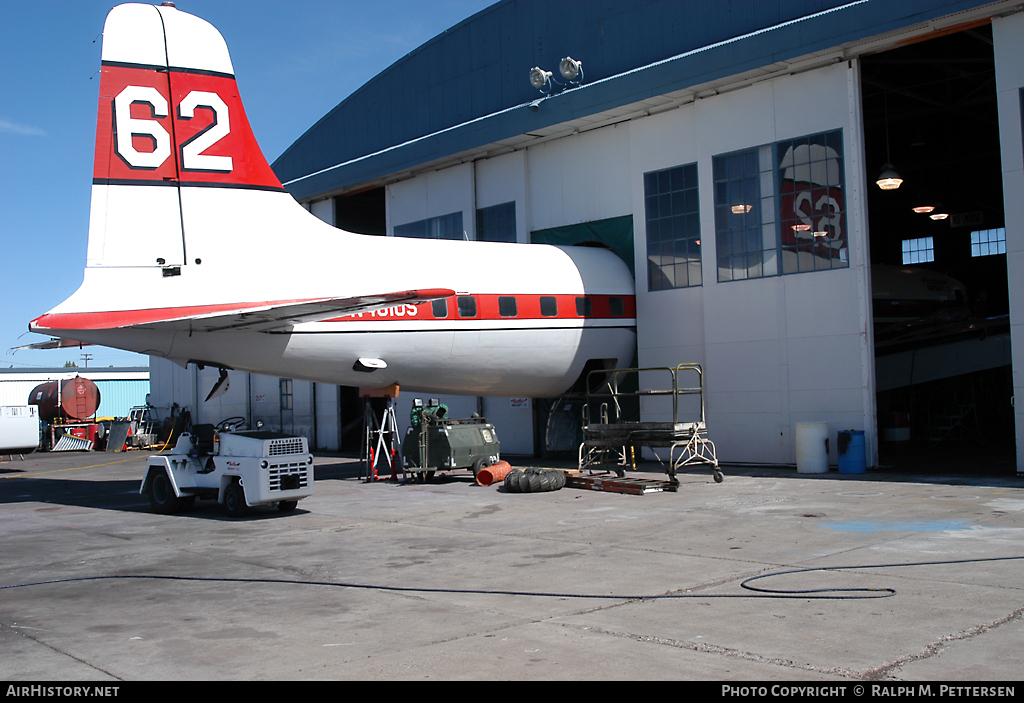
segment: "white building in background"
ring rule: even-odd
[[[884,363],[874,337],[872,265],[898,264],[901,239],[935,235],[936,267],[989,282],[1019,341],[1024,307],[1018,282],[1024,272],[1024,176],[1021,105],[1024,88],[1024,15],[1014,3],[941,0],[758,3],[670,2],[555,3],[543,0],[503,0],[430,41],[357,90],[300,138],[273,166],[286,187],[318,217],[341,228],[373,235],[604,245],[619,253],[636,272],[637,363],[644,367],[699,362],[705,369],[708,426],[724,463],[793,464],[797,422],[828,422],[829,430],[864,429],[869,465],[878,462],[879,416],[903,410],[921,424],[930,398],[959,396],[953,385],[925,389],[918,383],[876,392],[876,364]],[[234,415],[308,437],[312,446],[329,450],[345,446],[341,434],[363,418],[357,390],[232,372],[228,394],[204,403],[218,370],[183,369],[154,358],[152,398],[156,407],[188,406],[195,422],[218,422]],[[504,453],[530,455],[542,450],[551,399],[445,397],[455,416],[481,412],[497,426]],[[909,218],[912,197],[936,199],[1006,231],[1003,259],[970,262],[968,230]],[[946,81],[958,57],[990,80],[985,90],[948,82],[930,107],[905,102],[928,76],[929,50],[944,56]],[[990,201],[966,198],[966,184],[939,195],[938,184],[957,184],[958,165],[936,157],[960,149],[978,152]],[[526,75],[535,64],[553,71],[564,54],[583,61],[583,83],[532,89]],[[891,154],[907,184],[894,195],[880,193],[874,179]],[[939,142],[927,125],[953,119],[978,145]],[[1016,423],[1018,467],[1024,464],[1024,410],[1007,406],[998,415],[1010,435]],[[1001,404],[1024,381],[1007,379],[981,406]],[[399,424],[416,394],[401,391]],[[1014,346],[1015,369],[1024,369],[1024,342]],[[517,276],[495,261],[495,276]],[[990,115],[991,130],[969,121]],[[972,95],[973,103],[956,105],[957,95]]]

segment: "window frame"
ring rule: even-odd
[[[934,253],[934,237],[929,236],[909,239],[905,239],[901,241],[901,249],[903,265],[913,265],[932,262],[935,260]]]
[[[476,209],[476,240],[480,241],[517,243],[516,205],[515,200],[482,208]]]
[[[836,128],[715,155],[712,159],[712,178],[714,186],[716,261],[717,281],[722,282],[849,268],[849,238],[846,200],[847,192],[844,129]]]
[[[428,239],[464,240],[465,236],[462,210],[438,216],[401,224],[393,226],[393,236],[398,237]]]
[[[649,292],[703,286],[699,173],[697,162],[691,162],[649,172],[643,174],[646,249]]]

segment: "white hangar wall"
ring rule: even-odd
[[[508,154],[418,176],[388,187],[389,232],[399,223],[435,217],[460,207],[471,239],[472,208],[516,201],[516,241],[528,243],[532,231],[628,215],[633,215],[637,291],[639,364],[643,367],[697,362],[705,366],[707,421],[723,462],[795,463],[795,424],[806,421],[828,422],[830,436],[843,429],[865,430],[870,461],[875,457],[874,370],[870,318],[870,289],[864,195],[858,70],[856,61],[772,80],[700,100],[674,110],[552,140]],[[842,130],[849,267],[839,269],[724,282],[717,281],[713,158],[717,155],[833,130]],[[699,181],[702,286],[648,291],[644,173],[696,162]],[[507,399],[483,399],[483,409],[503,438],[517,436],[517,454],[530,452],[532,414]],[[659,407],[644,406],[644,419],[655,420]],[[830,459],[837,460],[834,440]]]
[[[1021,137],[1024,126],[1024,15],[1018,13],[1008,17],[994,18],[992,22],[995,63],[1006,240],[1007,274],[1009,281],[1009,306],[1011,318],[1011,354],[1013,373],[1014,398],[1019,395],[1024,399],[1024,287],[1018,283],[1024,279],[1024,142]],[[1014,405],[1016,433],[1016,455],[1018,476],[1024,467],[1024,403]]]
[[[794,463],[797,422],[828,422],[830,438],[843,429],[865,430],[869,462],[876,456],[873,349],[870,319],[870,290],[861,139],[859,81],[856,61],[760,83],[633,123],[631,131],[637,254],[638,355],[642,367],[698,362],[704,365],[708,427],[723,462]],[[842,129],[849,268],[726,281],[717,280],[713,158],[717,155],[835,129]],[[702,286],[648,292],[646,260],[643,173],[696,162],[699,180]],[[831,444],[831,461],[837,460],[834,440]]]

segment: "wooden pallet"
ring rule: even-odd
[[[634,478],[606,477],[590,476],[566,472],[566,487],[637,495],[642,495],[647,493],[665,491],[674,492],[678,491],[678,484],[668,480],[661,480]]]

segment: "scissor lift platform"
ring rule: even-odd
[[[588,378],[588,386],[587,401],[583,409],[583,440],[579,449],[579,471],[615,473],[622,478],[627,467],[634,467],[637,447],[669,448],[669,459],[666,469],[671,484],[677,485],[676,472],[684,467],[694,465],[710,466],[716,483],[723,480],[714,444],[707,436],[703,396],[703,372],[700,364],[682,364],[675,367],[642,368],[592,372]],[[630,398],[642,399],[646,397],[667,397],[671,399],[671,421],[654,422],[622,421],[623,405]],[[660,380],[665,388],[643,389],[639,381]],[[693,396],[689,411],[680,408],[680,400],[685,396]],[[680,421],[680,415],[685,412],[693,415],[688,421]],[[697,385],[683,385],[682,380],[694,381]]]

